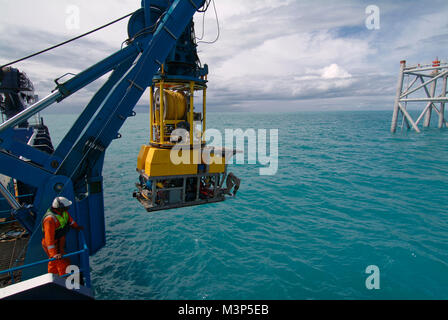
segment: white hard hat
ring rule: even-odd
[[[64,197],[57,197],[53,200],[52,207],[55,208],[69,207],[72,203],[71,201]]]

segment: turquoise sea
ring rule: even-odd
[[[148,114],[141,113],[127,121],[121,131],[123,138],[113,142],[107,153],[104,171],[107,245],[90,259],[96,299],[448,299],[448,129],[429,128],[419,135],[413,132],[390,135],[391,111],[339,111],[335,112],[258,113],[208,113],[208,127],[223,130],[229,128],[279,129],[279,170],[275,176],[259,176],[260,165],[233,165],[228,168],[243,180],[237,197],[221,203],[152,213],[147,213],[131,195],[138,177],[135,169],[138,150],[148,139]],[[45,117],[54,141],[59,141],[75,115],[49,115]],[[366,267],[376,265],[380,272],[380,290],[367,290],[365,283],[367,278]]]

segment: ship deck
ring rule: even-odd
[[[23,265],[24,260],[29,239],[29,236],[23,228],[16,222],[9,223],[3,219],[0,219],[0,271]],[[0,277],[0,289],[12,284],[11,274],[2,274]],[[14,283],[21,281],[21,271],[16,271],[14,274]]]

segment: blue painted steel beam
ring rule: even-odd
[[[94,96],[78,118],[56,149],[54,155],[59,157],[62,159],[66,157],[77,141],[89,122],[91,121],[94,115],[105,99],[110,93],[110,92],[123,75],[130,67],[138,54],[134,54],[128,58],[116,68],[107,81]]]
[[[98,147],[107,148],[113,139],[115,139],[119,130],[147,87],[152,84],[152,78],[176,43],[179,37],[185,29],[195,12],[197,7],[201,7],[204,1],[200,0],[185,1],[177,0],[170,8],[157,29],[151,41],[147,45],[142,54],[138,59],[133,67],[125,74],[121,80],[116,86],[92,122],[76,145],[67,156],[66,159],[56,173],[69,176],[78,171],[82,172],[82,168],[78,167],[82,159],[88,159],[90,163],[94,163],[96,160],[93,155],[91,158],[88,153],[93,149],[93,154]],[[96,144],[91,144],[91,148],[86,148],[88,141],[93,138]]]
[[[56,196],[63,196],[71,200],[76,203],[72,182],[68,177],[62,176],[50,175],[47,181],[41,181],[36,193],[33,205],[33,211],[36,216],[34,230],[30,237],[25,258],[24,264],[27,264],[46,258],[46,255],[43,250],[41,245],[42,233],[41,229],[42,227],[41,223],[43,216]],[[47,267],[42,265],[40,266],[35,266],[22,271],[22,280],[26,280],[47,272]],[[78,244],[78,235],[70,231],[66,238],[66,245],[67,251],[75,251],[79,249]],[[77,220],[79,216],[76,205],[70,207],[69,212],[72,217]],[[73,261],[73,263],[77,263],[77,261]]]
[[[62,84],[57,84],[57,90],[18,114],[0,125],[0,132],[13,127],[23,121],[28,119],[32,116],[48,107],[54,103],[59,102],[91,83],[115,68],[118,64],[141,51],[141,50],[137,44],[132,44],[119,51],[84,71]]]
[[[79,257],[80,264],[80,271],[82,271],[85,278],[85,285],[90,288],[91,286],[88,253],[88,248],[86,244],[85,237],[82,231],[79,234],[79,247],[83,249],[63,255],[63,258],[72,258]],[[26,262],[24,265],[10,268],[5,270],[0,270],[0,275],[10,273],[17,271],[23,270],[22,279],[24,274],[25,275],[29,274],[28,270],[38,267],[41,269],[46,268],[41,265],[49,263],[48,262],[57,260],[53,258],[51,259],[44,259],[36,261]]]
[[[27,142],[30,138],[32,134],[33,130],[32,128],[26,129],[17,129],[9,128],[4,131],[0,133],[0,147],[8,151],[12,154],[18,157],[22,156],[23,157],[30,160],[34,163],[42,167],[48,171],[52,172],[56,169],[51,167],[51,162],[54,160],[61,162],[58,158],[48,154],[33,147],[27,144]],[[26,135],[22,132],[20,131],[26,131]],[[17,161],[21,161],[20,159]]]
[[[145,16],[145,21],[146,27],[150,27],[151,25],[151,13],[150,9],[151,5],[151,0],[142,0],[142,7],[144,8]]]
[[[0,151],[0,163],[2,164],[0,168],[0,173],[5,175],[16,179],[24,183],[32,186],[38,188],[42,186],[45,182],[53,176],[52,173],[45,170],[39,167],[28,162],[22,160],[10,154]]]
[[[63,99],[63,95],[59,91],[55,91],[50,94],[46,97],[40,100],[27,108],[6,121],[0,125],[0,133],[9,128],[12,128],[18,125],[24,121],[29,119],[32,116],[43,110],[54,103]]]
[[[88,225],[89,241],[95,247],[90,250],[94,252],[104,245],[104,211],[102,181],[102,172],[105,150],[117,136],[118,131],[130,114],[147,87],[152,84],[152,79],[172,49],[190,21],[196,10],[204,4],[204,0],[175,0],[164,16],[155,33],[140,37],[126,48],[115,53],[57,87],[62,96],[56,101],[60,101],[112,70],[116,69],[109,80],[93,98],[57,149],[56,156],[63,159],[58,169],[54,173],[30,164],[4,152],[0,152],[0,172],[37,188],[34,204],[37,222],[39,222],[55,196],[64,196],[76,202],[71,212],[75,220],[83,221]],[[25,263],[38,260],[44,256],[40,243],[41,238],[40,223],[36,223],[35,228],[30,240]],[[100,190],[90,190],[84,200],[75,199],[75,187],[87,183],[89,188],[95,184]],[[43,265],[24,270],[22,276],[26,279],[46,271]],[[79,240],[77,236],[69,233],[67,237],[68,250],[79,248]],[[150,14],[150,1],[143,0],[142,4],[146,16]],[[58,190],[57,185],[64,185],[63,190]]]
[[[141,50],[137,44],[132,44],[113,54],[107,58],[78,74],[69,80],[63,83],[58,85],[58,90],[62,93],[63,97],[59,101],[76,92],[107,73],[115,68],[124,61],[138,54]]]

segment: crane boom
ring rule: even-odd
[[[86,242],[91,255],[105,245],[105,231],[102,171],[105,153],[111,142],[119,136],[119,130],[127,119],[135,114],[133,110],[146,88],[152,85],[152,79],[163,63],[188,25],[196,11],[204,5],[205,0],[175,0],[155,22],[151,10],[153,4],[167,1],[155,0],[142,0],[142,7],[133,14],[129,21],[128,30],[131,40],[127,46],[63,83],[58,83],[53,93],[0,125],[0,173],[36,187],[36,192],[32,206],[20,208],[14,211],[15,217],[31,231],[25,264],[42,259],[45,255],[40,247],[41,234],[40,222],[55,196],[63,196],[73,201],[72,215],[85,229]],[[54,152],[49,155],[15,139],[20,132],[16,125],[54,103],[60,102],[112,70],[109,78],[86,106]],[[45,265],[37,265],[23,270],[22,279],[28,279],[45,272]],[[81,238],[75,234],[67,237],[67,251],[76,251],[81,245]]]

